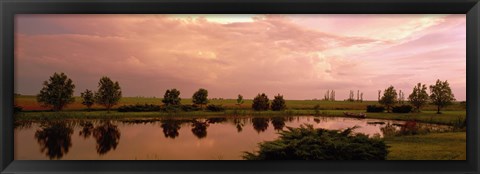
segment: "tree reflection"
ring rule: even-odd
[[[237,118],[235,118],[234,121],[234,123],[237,129],[237,132],[241,132],[243,130],[244,124],[245,123],[241,122],[243,121]]]
[[[275,130],[283,130],[283,129],[285,125],[285,120],[287,120],[283,117],[276,117],[272,118],[272,124]]]
[[[268,118],[252,118],[253,127],[258,133],[266,131],[269,125],[268,124],[268,120],[269,122]]]
[[[194,121],[192,125],[192,129],[191,130],[194,135],[198,138],[200,139],[206,137],[207,135],[207,127],[209,126],[208,123],[204,122]]]
[[[93,133],[93,135],[97,143],[96,148],[98,154],[101,155],[105,154],[111,150],[115,150],[118,144],[119,144],[120,136],[121,135],[119,130],[117,126],[113,124],[109,121],[105,121],[100,125],[94,128]]]
[[[79,136],[83,137],[85,139],[89,138],[91,135],[94,128],[94,126],[92,122],[81,122],[80,125],[82,128],[79,133]]]
[[[163,120],[161,126],[163,128],[163,132],[166,138],[170,138],[175,139],[178,135],[179,137],[179,131],[181,127],[180,126],[181,121],[175,120],[170,119],[168,120]]]
[[[208,123],[212,124],[225,122],[228,120],[224,117],[219,117],[215,118],[208,118],[207,121]]]
[[[73,127],[65,122],[52,122],[50,123],[41,125],[39,130],[37,130],[34,136],[41,147],[40,149],[42,153],[43,153],[51,159],[61,159],[64,155],[68,153],[69,149],[72,145],[71,135],[73,134]]]

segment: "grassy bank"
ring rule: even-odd
[[[379,105],[377,101],[352,102],[342,101],[333,101],[311,100],[288,100],[287,98],[286,103],[288,109],[297,110],[306,110],[313,109],[314,106],[318,104],[321,110],[360,110],[365,111],[367,105]],[[123,105],[146,104],[151,104],[162,105],[161,98],[132,97],[123,97],[120,101],[118,105],[114,106],[114,109],[119,107]],[[15,104],[24,108],[24,110],[49,110],[41,106],[36,100],[35,96],[15,96]],[[244,103],[240,106],[236,105],[236,99],[230,99],[216,100],[210,99],[209,104],[221,105],[228,109],[233,109],[237,108],[246,109],[250,109],[252,105],[252,100],[246,99]],[[67,106],[64,110],[83,110],[87,107],[81,104],[82,99],[79,97],[75,97],[75,102]],[[461,111],[466,109],[459,102],[455,102],[454,105],[447,107],[442,110],[449,111]],[[436,107],[432,105],[428,105],[422,110],[428,111],[432,111],[436,110]],[[192,104],[192,99],[182,99],[180,104]],[[93,108],[98,109],[103,108],[97,105],[94,105]]]
[[[172,116],[182,118],[217,116],[282,116],[305,115],[313,115],[315,114],[314,110],[297,110],[275,111],[266,111],[238,110],[227,110],[223,112],[211,112],[205,111],[183,112],[172,113],[162,112],[122,112],[112,111],[109,113],[106,111],[93,111],[89,112],[85,111],[40,112],[21,112],[16,115],[16,120],[20,121],[25,120],[33,121],[38,120],[73,119],[124,119],[147,118],[159,118]],[[446,111],[442,114],[437,114],[433,111],[425,111],[421,113],[410,113],[406,114],[392,113],[367,113],[367,118],[397,120],[415,120],[420,122],[451,125],[452,124],[459,119],[465,119],[466,111]],[[344,117],[343,112],[360,112],[355,110],[322,110],[318,116],[333,116]]]
[[[454,132],[452,133],[435,133],[424,135],[407,136],[391,137],[386,138],[386,143],[390,146],[389,151],[390,151],[387,157],[388,160],[433,160],[431,159],[440,160],[466,160],[466,132]]]

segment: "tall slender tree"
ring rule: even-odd
[[[408,99],[410,104],[411,104],[415,107],[415,111],[418,112],[420,112],[422,107],[426,105],[428,101],[429,97],[428,93],[427,92],[427,88],[425,84],[418,83],[416,86],[415,85],[412,92],[409,96]]]

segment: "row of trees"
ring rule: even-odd
[[[69,104],[73,103],[75,99],[73,95],[75,87],[72,80],[63,73],[54,73],[49,79],[48,81],[44,81],[43,87],[40,92],[37,96],[37,102],[41,103],[45,107],[51,107],[55,111],[60,111]],[[122,94],[120,86],[118,82],[113,82],[110,78],[106,77],[102,77],[98,84],[98,90],[94,92],[88,89],[81,93],[83,100],[82,104],[86,105],[89,110],[94,103],[104,106],[109,110],[110,110],[112,106],[116,105],[121,98]]]
[[[43,107],[50,107],[55,111],[60,111],[69,104],[73,103],[76,99],[73,97],[75,86],[72,80],[63,73],[54,73],[49,79],[48,81],[44,81],[43,87],[37,97],[37,102],[41,103]],[[82,103],[84,105],[90,110],[95,103],[103,106],[109,111],[113,106],[117,105],[122,96],[122,92],[118,82],[114,82],[108,77],[102,77],[98,84],[98,90],[95,92],[88,89],[81,93]],[[177,106],[181,105],[180,91],[174,88],[166,90],[162,102],[166,106]],[[192,102],[202,108],[205,105],[209,103],[208,96],[208,90],[201,88],[192,95]],[[258,95],[254,100],[252,106],[253,110],[268,110],[270,107],[268,96],[263,93]],[[286,109],[285,101],[279,93],[272,102],[271,109],[276,111]],[[238,94],[237,103],[235,103],[239,106],[244,103],[243,96]]]
[[[452,104],[455,98],[447,81],[441,81],[438,79],[435,85],[429,85],[430,92],[430,96],[427,92],[427,86],[424,84],[418,83],[413,89],[412,93],[408,96],[408,100],[410,104],[414,107],[417,112],[420,112],[421,108],[425,106],[429,102],[432,104],[437,106],[437,114],[441,114],[440,110],[445,107]],[[388,112],[390,112],[392,107],[397,103],[403,103],[403,92],[400,92],[400,95],[398,95],[394,87],[391,86],[384,90],[383,96],[380,98],[379,103],[385,106]]]

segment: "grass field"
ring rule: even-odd
[[[365,110],[367,105],[380,105],[377,101],[352,102],[342,101],[333,101],[311,100],[286,100],[286,104],[288,109],[298,110],[307,109],[312,109],[315,105],[319,104],[321,110]],[[15,104],[22,107],[27,111],[32,110],[49,110],[41,106],[36,100],[36,96],[15,96]],[[128,97],[123,97],[120,101],[114,108],[124,105],[143,104],[153,104],[162,105],[161,98]],[[224,107],[232,109],[234,108],[238,108],[239,106],[236,105],[236,99],[225,99],[223,100],[209,100],[209,104],[223,105]],[[82,110],[86,108],[85,106],[81,104],[82,99],[79,97],[75,97],[75,102],[67,106],[64,110]],[[454,104],[443,109],[445,111],[463,111],[466,109],[459,102],[455,102]],[[252,100],[247,100],[240,106],[243,109],[250,109],[252,104]],[[428,105],[422,110],[428,111],[432,111],[436,110],[436,107],[432,105]],[[183,104],[192,104],[192,99],[182,99],[181,102]],[[95,104],[93,108],[103,108]]]
[[[443,160],[466,160],[466,132],[451,132],[449,133],[433,133],[424,135],[406,136],[392,137],[386,138],[386,143],[390,146],[389,151],[390,151],[387,157],[388,160],[424,160],[428,159]]]

